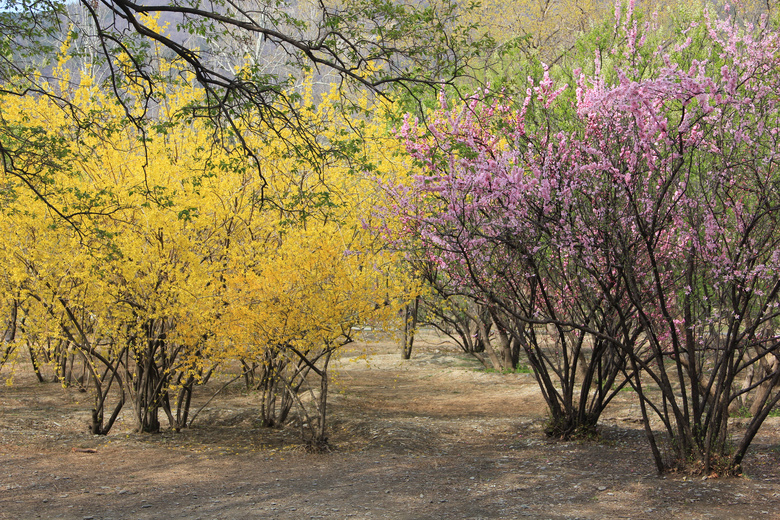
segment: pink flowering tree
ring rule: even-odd
[[[394,188],[394,212],[403,219],[406,234],[397,239],[418,246],[413,257],[445,274],[448,286],[494,309],[494,321],[523,347],[551,411],[550,433],[565,436],[593,427],[616,390],[628,382],[637,392],[650,445],[659,471],[691,462],[701,472],[736,473],[757,430],[780,399],[780,170],[780,37],[768,24],[754,27],[705,15],[676,42],[655,48],[654,28],[635,24],[630,6],[626,17],[618,18],[615,43],[596,55],[593,75],[580,74],[575,88],[557,87],[546,72],[519,103],[475,96],[467,103],[450,109],[446,99],[425,129],[409,119],[401,132],[411,153],[426,169],[410,186]],[[747,406],[753,414],[744,429],[734,429],[727,420],[737,406]]]
[[[585,284],[578,265],[571,261],[571,252],[560,246],[555,226],[566,221],[574,199],[563,194],[573,190],[577,179],[566,179],[559,162],[567,147],[549,125],[534,123],[538,128],[533,135],[525,130],[532,111],[539,115],[552,108],[562,90],[554,88],[547,73],[541,83],[530,90],[519,112],[500,100],[488,104],[476,95],[468,104],[450,109],[442,98],[442,107],[426,130],[408,120],[402,131],[411,154],[420,161],[426,174],[416,178],[412,187],[395,187],[393,209],[406,225],[402,241],[411,246],[410,255],[440,293],[469,297],[487,310],[502,343],[519,345],[532,368],[550,410],[548,434],[563,438],[591,432],[604,408],[626,382],[627,358],[612,337],[624,333],[601,295]],[[637,335],[636,327],[627,334]]]

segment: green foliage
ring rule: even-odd
[[[504,375],[517,374],[532,374],[533,372],[532,368],[525,364],[518,364],[517,367],[499,370],[491,367],[482,367],[475,370],[479,372],[490,373],[495,373]]]
[[[748,419],[754,417],[750,410],[749,406],[741,406],[737,411],[731,414],[730,413],[731,417],[742,418]],[[780,417],[780,406],[776,406],[768,413],[768,417]]]

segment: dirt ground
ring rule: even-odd
[[[237,384],[211,402],[187,432],[150,435],[133,434],[127,415],[106,438],[87,433],[89,395],[50,384],[36,384],[26,371],[17,373],[14,386],[0,388],[0,519],[56,518],[86,520],[129,519],[490,519],[494,518],[575,519],[780,519],[780,419],[770,418],[749,453],[743,478],[705,479],[678,474],[657,476],[638,420],[639,412],[629,393],[606,414],[598,441],[552,442],[543,435],[544,404],[531,374],[502,375],[478,370],[478,365],[436,335],[428,334],[418,341],[412,361],[402,361],[390,342],[361,346],[345,352],[337,365],[332,388],[330,433],[331,453],[314,455],[301,452],[295,429],[269,430],[256,425],[257,401]],[[202,388],[196,408],[210,396]],[[360,356],[366,349],[371,353],[367,360]],[[90,448],[94,453],[73,451]]]

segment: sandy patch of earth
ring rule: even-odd
[[[298,450],[296,429],[272,430],[257,427],[257,400],[237,384],[211,402],[191,428],[179,434],[135,435],[128,416],[106,437],[91,436],[87,431],[89,395],[53,384],[38,385],[26,372],[17,373],[15,385],[0,389],[0,518],[116,519],[475,519],[511,518],[568,519],[780,519],[780,419],[771,418],[757,438],[745,464],[745,478],[705,479],[673,474],[659,477],[655,471],[630,393],[606,413],[598,441],[558,442],[547,440],[542,431],[545,405],[530,374],[503,375],[475,370],[478,365],[436,335],[428,334],[418,341],[412,361],[402,361],[391,343],[378,343],[344,352],[334,376],[330,425],[332,453],[311,456]],[[73,452],[74,447],[95,449],[95,453]],[[206,388],[197,396],[202,404],[209,396]],[[365,348],[371,353],[367,361],[360,356]]]

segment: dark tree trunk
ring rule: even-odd
[[[409,360],[411,357],[415,333],[418,321],[419,300],[420,300],[419,296],[406,305],[404,309],[404,321],[402,327],[402,336],[401,340],[402,354],[402,359]]]

